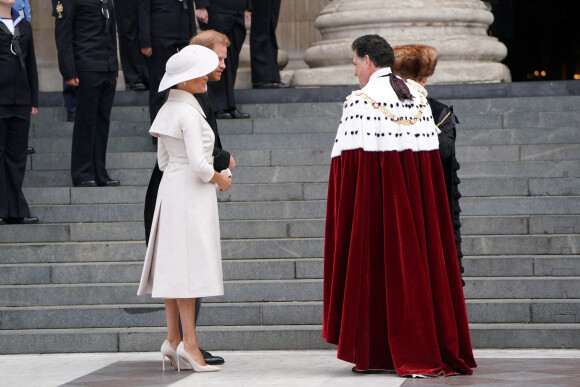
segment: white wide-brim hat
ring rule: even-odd
[[[212,50],[200,45],[188,45],[180,51],[169,58],[166,64],[166,71],[160,83],[158,90],[160,92],[165,90],[179,83],[200,77],[210,73],[217,68],[219,61],[217,54]]]

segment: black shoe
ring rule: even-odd
[[[373,369],[365,370],[358,370],[357,371],[356,366],[353,366],[351,370],[353,373],[358,374],[375,374],[390,373],[394,373],[394,371],[384,370]]]
[[[126,86],[126,90],[129,91],[143,91],[147,90],[147,88],[144,83],[138,82],[137,83],[131,84],[127,84]]]
[[[236,108],[229,110],[229,114],[230,114],[232,118],[237,119],[249,119],[251,114],[239,112]]]
[[[37,217],[25,217],[20,219],[20,224],[35,224],[39,223],[39,218]]]
[[[253,86],[254,89],[269,89],[284,88],[288,88],[291,86],[288,84],[286,84],[278,82],[260,82],[258,83],[254,83]]]
[[[27,146],[27,154],[33,154],[35,153],[35,149],[34,148],[29,146],[28,148]]]
[[[71,113],[71,114],[67,116],[67,122],[74,122],[75,120],[75,113]]]
[[[101,183],[97,183],[98,186],[110,187],[115,186],[120,186],[120,182],[119,180],[111,179]]]
[[[5,225],[6,223],[6,221],[2,218],[0,218],[0,225]]]
[[[228,112],[223,110],[219,110],[215,112],[215,118],[218,119],[231,119],[233,115]]]
[[[211,353],[200,348],[200,351],[206,363],[210,365],[220,365],[225,363],[225,360],[221,357],[212,355]]]
[[[96,187],[97,185],[96,181],[94,180],[86,180],[88,181],[83,181],[76,184],[72,184],[76,187]]]

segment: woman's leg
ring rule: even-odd
[[[185,350],[193,359],[198,364],[204,366],[206,365],[198,345],[195,327],[195,312],[196,298],[188,298],[186,299],[177,299],[177,304],[179,308],[179,313],[181,318],[183,333],[183,339]]]
[[[176,350],[181,340],[179,329],[179,311],[176,299],[165,299],[165,309],[167,329],[168,333],[167,340],[173,350]],[[172,364],[175,369],[177,369],[177,363],[174,363],[174,359],[169,357]]]

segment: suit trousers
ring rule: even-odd
[[[165,73],[165,68],[167,61],[170,57],[189,44],[188,40],[174,39],[169,39],[151,36],[152,55],[148,58],[149,66],[149,76],[150,90],[149,97],[150,121],[153,122],[159,110],[165,102],[167,98],[168,91],[158,92],[159,85]]]
[[[0,218],[21,218],[30,216],[30,211],[22,191],[22,187],[25,171],[27,159],[27,148],[29,135],[30,119],[30,106],[8,105],[0,105]]]
[[[73,133],[71,157],[71,174],[74,185],[84,181],[94,180],[98,183],[103,183],[110,179],[106,170],[106,155],[111,111],[115,94],[116,82],[116,72],[96,72],[84,71],[78,73],[79,85],[76,89],[77,105]]]
[[[281,0],[252,0],[253,9],[250,36],[250,46],[251,68],[252,83],[269,82],[280,83],[280,75],[277,62],[278,46],[276,36],[276,31],[280,9]]]
[[[227,65],[219,82],[209,82],[207,86],[208,91],[214,110],[218,111],[234,109],[236,105],[234,93],[234,88],[239,61],[240,51],[246,35],[246,31],[243,11],[235,13],[212,13],[210,7],[208,24],[200,23],[201,30],[213,29],[226,35],[229,39],[231,43],[227,50]]]
[[[144,55],[142,54],[140,45],[138,19],[138,12],[139,0],[123,0],[115,2],[116,18],[119,43],[120,58],[123,72],[126,84],[131,85],[137,83],[141,83],[148,84],[148,71]]]

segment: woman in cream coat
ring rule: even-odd
[[[170,91],[167,101],[160,110],[150,130],[151,134],[158,138],[158,166],[164,173],[159,189],[149,243],[145,259],[138,295],[151,293],[153,298],[165,298],[168,337],[161,349],[163,360],[167,355],[178,367],[189,364],[195,371],[217,371],[218,367],[206,365],[197,343],[194,320],[196,298],[223,295],[219,221],[216,194],[216,185],[222,192],[230,188],[231,180],[213,169],[214,134],[204,117],[203,111],[193,94],[204,92],[209,73],[218,66],[218,57],[213,51],[202,46],[190,45],[169,59],[166,66],[166,72],[160,84],[159,92],[175,85]],[[183,342],[179,343],[180,338],[178,320],[180,314],[183,330]],[[177,350],[172,345],[178,343]]]

